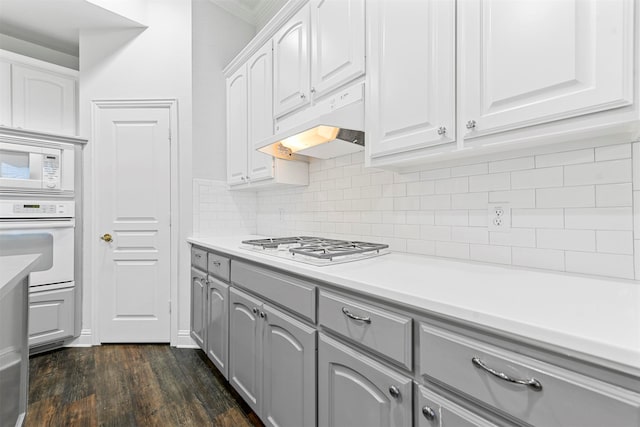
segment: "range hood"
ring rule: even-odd
[[[308,157],[327,159],[357,152],[363,150],[365,141],[364,128],[364,116],[363,87],[361,83],[347,89],[309,108],[289,119],[281,120],[279,128],[287,127],[288,120],[300,123],[289,127],[285,130],[256,144],[255,149],[278,158],[289,160],[308,160]]]

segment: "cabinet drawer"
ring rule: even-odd
[[[230,280],[230,259],[226,257],[216,254],[212,253],[208,253],[208,265],[207,269],[209,273],[215,277],[227,282]]]
[[[412,319],[389,311],[327,292],[320,290],[319,303],[319,324],[345,337],[397,362],[408,370],[412,370]]]
[[[640,395],[624,389],[524,356],[425,324],[420,325],[420,374],[435,379],[499,410],[532,425],[549,426],[621,426],[640,425]],[[487,369],[492,369],[496,374],[501,373],[513,379],[537,381],[541,387],[515,384],[490,373]],[[473,358],[485,365],[486,369],[473,362]]]
[[[207,271],[207,252],[204,250],[196,247],[192,247],[191,252],[191,265],[194,267],[199,269],[203,271]]]
[[[29,297],[29,346],[32,347],[62,340],[73,336],[74,332],[75,304],[75,287],[61,289],[36,292],[30,292]]]
[[[234,260],[231,266],[231,278],[232,282],[258,294],[291,311],[315,323],[316,319],[316,300],[315,285],[298,278],[241,262]]]

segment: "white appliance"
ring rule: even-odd
[[[23,144],[0,142],[0,191],[7,192],[28,192],[49,193],[74,192],[74,147],[65,143],[48,147]]]
[[[34,346],[63,340],[75,335],[75,284],[74,277],[75,255],[75,202],[67,200],[0,200],[0,255],[12,255],[30,253],[44,253],[35,271],[29,275],[29,345]]]

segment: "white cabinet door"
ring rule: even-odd
[[[245,183],[247,178],[247,95],[247,84],[246,67],[243,66],[231,76],[227,78],[227,182],[231,185]]]
[[[248,176],[251,181],[273,178],[274,174],[274,158],[255,149],[255,144],[273,135],[273,58],[272,42],[268,41],[259,51],[254,54],[247,64],[248,96]]]
[[[275,35],[273,39],[274,55],[274,116],[279,117],[304,105],[309,102],[309,60],[308,43],[309,21],[309,6],[305,6],[290,19]]]
[[[12,126],[12,108],[11,101],[12,103],[11,88],[11,64],[8,62],[0,59],[0,126],[4,126],[8,127]]]
[[[206,297],[206,274],[192,268],[191,295],[191,330],[190,335],[201,349],[205,349],[204,340],[205,342],[205,314],[204,310]]]
[[[228,298],[229,286],[219,280],[209,276],[208,279],[207,309],[206,340],[207,355],[209,358],[223,374],[225,378],[228,378],[228,366],[227,362],[228,358]]]
[[[409,0],[381,1],[367,3],[368,34],[370,41],[370,67],[367,71],[368,85],[366,100],[367,122],[367,143],[371,158],[455,142],[455,11],[456,3],[448,0],[413,1]]]
[[[320,96],[364,74],[365,70],[365,0],[312,0],[311,5],[311,91],[314,97]]]
[[[237,289],[231,287],[229,298],[230,306],[229,375],[228,380],[234,388],[257,414],[261,413],[262,402],[260,398],[262,383],[262,346],[261,325],[258,315],[262,305],[260,301]]]
[[[264,381],[262,397],[263,401],[263,408],[262,419],[267,426],[285,426],[314,427],[316,418],[316,332],[314,328],[310,327],[271,307],[264,305],[260,315],[264,322],[263,345],[263,375]]]
[[[400,427],[410,427],[412,423],[412,384],[411,380],[326,336],[321,333],[319,343],[318,370],[318,423],[320,427],[339,426]]]
[[[606,110],[631,104],[633,100],[633,50],[634,42],[633,19],[633,4],[632,0],[588,1],[490,0],[471,0],[458,3],[460,38],[459,50],[461,65],[461,128],[465,130],[465,139],[508,130],[517,129],[570,117]]]
[[[47,132],[70,135],[76,135],[76,78],[64,75],[14,64],[12,68],[12,96],[13,126],[26,129]]]

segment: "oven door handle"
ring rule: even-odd
[[[6,221],[4,222],[0,221],[0,230],[25,230],[42,229],[65,228],[75,228],[75,219],[70,220],[54,221],[46,220],[48,221],[30,221],[28,222],[24,221],[16,222]]]

